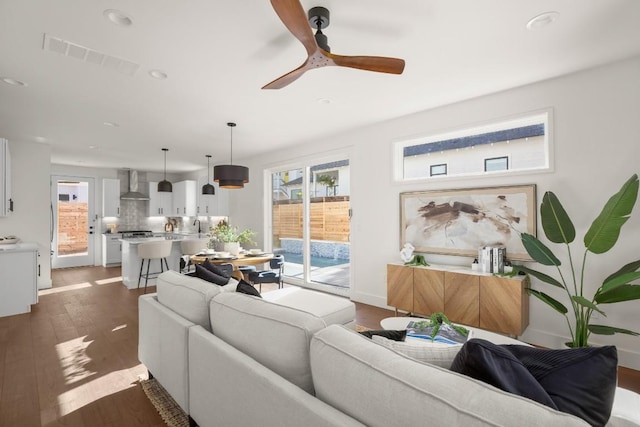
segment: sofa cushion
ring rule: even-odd
[[[397,342],[381,336],[372,336],[373,341],[419,361],[429,363],[449,370],[453,362],[462,347],[463,344],[455,345],[425,342],[421,339],[408,340],[404,342]]]
[[[198,324],[211,331],[209,312],[209,302],[216,295],[223,292],[223,288],[218,286],[213,286],[209,283],[198,278],[182,275],[174,271],[170,270],[159,275],[157,279],[157,296],[159,302],[176,313],[194,323]]]
[[[574,416],[557,411],[533,401],[503,391],[473,379],[442,368],[417,361],[383,347],[355,332],[337,325],[331,325],[313,335],[310,352],[312,374],[317,397],[370,427],[385,426],[429,426],[456,425],[468,427],[483,426],[588,426],[586,422]]]
[[[346,298],[296,287],[288,287],[269,292],[266,292],[262,295],[265,300],[281,305],[295,308],[312,314],[323,319],[327,325],[332,324],[348,324],[354,321],[355,317],[355,304]]]
[[[510,345],[499,345],[483,340],[474,339],[465,344],[454,362],[452,369],[486,382],[504,390],[530,398],[554,408],[578,416],[593,425],[605,425],[610,416],[614,398],[617,380],[617,352],[615,346],[589,347],[570,349],[541,349],[528,346]]]
[[[222,293],[210,300],[210,316],[213,333],[236,348],[304,390],[313,394],[314,390],[309,363],[309,345],[312,335],[326,325],[323,319],[305,311],[272,303],[266,300],[235,293]]]

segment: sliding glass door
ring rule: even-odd
[[[347,293],[350,287],[350,197],[349,160],[342,157],[335,160],[308,163],[292,167],[269,171],[270,185],[270,197],[267,215],[270,219],[271,232],[270,237],[273,252],[285,255],[285,274],[288,282],[336,293]]]

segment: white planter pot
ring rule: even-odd
[[[224,243],[224,251],[230,253],[235,256],[239,254],[240,250],[240,244],[237,242],[226,242],[228,243]]]

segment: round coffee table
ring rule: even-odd
[[[506,344],[529,345],[525,343],[506,336],[484,330],[478,328],[465,325],[460,325],[472,331],[471,338],[478,338],[486,340],[496,344]],[[424,321],[424,318],[408,317],[390,317],[381,320],[380,323],[381,327],[386,330],[399,330],[406,329],[410,321]]]

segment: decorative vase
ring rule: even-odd
[[[240,250],[240,246],[239,242],[225,242],[224,245],[224,251],[227,252],[231,253],[232,255],[236,256],[239,254]]]

